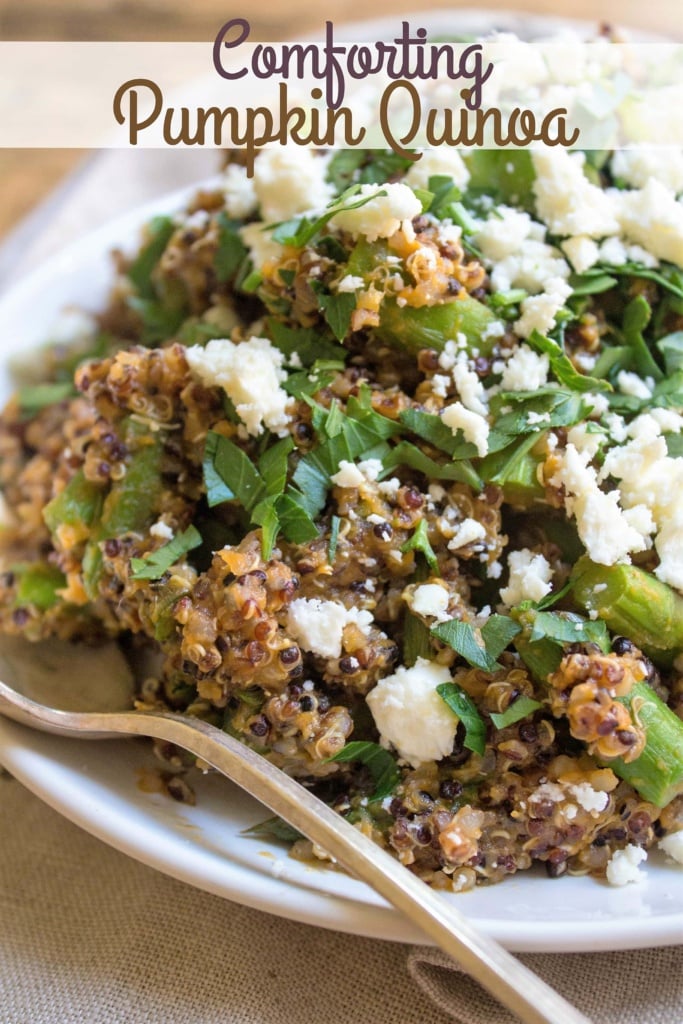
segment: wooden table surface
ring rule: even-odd
[[[683,0],[570,0],[480,0],[479,4],[431,0],[421,4],[413,0],[375,0],[371,5],[363,0],[326,0],[324,7],[307,0],[260,0],[259,5],[237,7],[215,0],[89,0],[0,0],[0,40],[212,40],[221,24],[231,16],[248,15],[252,26],[252,38],[265,40],[300,36],[320,28],[326,18],[338,23],[370,17],[395,16],[421,9],[451,9],[475,6],[488,9],[510,9],[616,23],[683,37]],[[84,158],[81,150],[0,150],[0,180],[2,184],[2,202],[0,206],[0,237],[6,235],[28,211],[57,185],[60,180]]]

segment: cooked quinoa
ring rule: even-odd
[[[231,163],[225,186],[198,193],[186,211],[153,220],[135,257],[116,256],[116,283],[88,338],[50,349],[43,380],[19,389],[0,416],[0,480],[8,512],[1,543],[0,629],[35,640],[56,636],[89,645],[117,637],[138,664],[146,652],[157,653],[158,673],[140,676],[136,707],[184,710],[232,733],[309,787],[431,885],[461,891],[543,863],[549,875],[606,873],[615,852],[649,848],[683,829],[683,459],[683,267],[662,259],[666,225],[645,202],[636,245],[625,215],[615,236],[595,238],[586,201],[558,191],[568,166],[582,166],[586,187],[616,222],[635,194],[624,153],[616,176],[605,154],[481,152],[430,175],[430,153],[417,164],[377,151],[319,154],[305,165],[312,195],[333,197],[329,206],[309,212],[283,185],[277,201],[290,217],[276,227],[261,217],[259,185],[277,178],[277,156],[265,150],[256,162],[254,185]],[[160,745],[159,754],[175,770],[188,760]],[[187,782],[173,774],[172,795],[191,800]],[[572,214],[575,235],[562,235],[560,207]],[[294,855],[310,856],[311,844],[299,839]]]

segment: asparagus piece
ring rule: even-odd
[[[664,704],[647,683],[638,681],[627,696],[618,699],[630,710],[635,701],[634,712],[646,730],[646,745],[639,757],[629,764],[619,757],[602,762],[613,770],[617,776],[627,782],[646,800],[662,808],[683,790],[683,722]],[[557,670],[563,655],[561,647],[549,640],[529,641],[529,633],[526,629],[515,637],[514,645],[536,681],[545,688],[549,676]]]
[[[611,632],[628,637],[657,663],[667,665],[683,647],[683,598],[667,585],[659,581],[651,574],[633,565],[602,566],[584,557],[579,560],[572,574],[574,598],[580,606],[590,613],[594,612],[605,621]]]
[[[470,347],[477,347],[482,355],[490,354],[495,343],[495,338],[482,339],[483,330],[495,319],[492,311],[482,303],[468,295],[438,305],[417,307],[399,307],[395,301],[388,298],[383,302],[380,312],[380,325],[375,330],[375,335],[389,345],[403,349],[415,354],[425,348],[442,351],[446,341],[455,338],[458,333],[464,334]]]
[[[14,566],[13,570],[18,577],[17,596],[17,606],[33,605],[39,611],[46,611],[52,607],[60,600],[58,591],[66,586],[66,579],[62,572],[56,568],[44,562]]]
[[[65,487],[43,510],[44,521],[53,536],[61,524],[76,527],[83,527],[86,531],[99,518],[102,509],[103,495],[103,487],[87,480],[82,470],[79,470]]]

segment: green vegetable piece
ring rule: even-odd
[[[617,776],[630,784],[643,798],[661,808],[683,792],[683,723],[667,705],[663,703],[648,684],[642,681],[635,684],[629,694],[619,701],[632,709],[646,730],[646,745],[640,756],[628,764],[621,758],[611,759],[604,762]]]
[[[369,798],[372,801],[381,800],[392,793],[400,778],[400,773],[397,765],[391,754],[377,743],[367,741],[350,741],[337,753],[326,760],[332,762],[350,762],[359,761],[366,766],[369,770],[375,785],[374,791]]]
[[[490,654],[478,640],[474,629],[470,624],[460,620],[453,619],[446,622],[440,623],[431,629],[431,634],[449,646],[473,667],[482,669],[487,672],[492,672],[501,667],[494,656]]]
[[[545,497],[545,489],[538,479],[538,467],[543,461],[543,456],[532,454],[532,450],[539,440],[540,434],[534,433],[523,437],[521,441],[513,443],[497,452],[488,455],[479,463],[478,470],[483,482],[494,484],[502,488],[506,503],[521,508],[528,508]]]
[[[494,197],[499,202],[521,206],[530,211],[534,210],[534,200],[532,187],[535,179],[535,173],[530,153],[526,150],[496,150],[475,149],[468,151],[466,161],[470,174],[468,191],[473,192],[478,191]]]
[[[71,381],[58,381],[60,382],[23,386],[17,393],[17,399],[22,416],[30,419],[43,409],[76,396],[78,392]]]
[[[218,246],[214,260],[214,264],[218,281],[224,282],[233,278],[248,255],[248,251],[239,234],[240,222],[229,218],[225,212],[221,212],[217,220],[218,226]]]
[[[48,528],[53,536],[60,525],[91,527],[100,517],[104,499],[104,494],[102,486],[87,480],[82,470],[79,470],[60,493],[43,508],[43,518]]]
[[[66,578],[62,572],[55,567],[43,562],[12,567],[18,578],[16,601],[17,606],[33,605],[38,611],[47,611],[61,600],[57,592],[66,586]]]
[[[595,612],[612,633],[627,636],[655,661],[666,666],[683,648],[683,598],[666,584],[659,581],[653,575],[634,565],[603,566],[592,562],[586,556],[577,563],[572,574],[573,595],[578,604],[590,613]]]
[[[402,546],[400,550],[404,553],[411,551],[419,552],[424,556],[431,569],[436,572],[438,571],[438,560],[429,540],[426,521],[422,518],[416,528],[413,534]]]
[[[274,816],[243,830],[240,834],[247,837],[272,839],[289,844],[293,843],[305,837],[297,830],[281,818]]]
[[[467,294],[439,305],[418,307],[399,307],[394,299],[385,299],[380,309],[380,324],[373,333],[386,344],[417,354],[422,349],[427,348],[442,352],[446,342],[461,333],[466,337],[469,349],[477,347],[482,355],[489,355],[495,343],[494,338],[482,338],[485,329],[494,319],[494,314],[487,306]]]
[[[482,756],[485,752],[486,734],[485,723],[471,697],[458,685],[452,682],[439,684],[436,688],[438,694],[466,729],[463,743],[466,748]]]
[[[185,531],[177,535],[169,542],[150,554],[145,558],[131,558],[131,579],[155,581],[159,579],[188,552],[202,545],[202,537],[194,526],[190,525]]]
[[[151,220],[147,228],[148,240],[128,269],[127,274],[142,299],[152,299],[156,296],[152,281],[152,274],[175,230],[175,226],[172,219],[166,216],[159,216]]]
[[[530,716],[534,712],[543,706],[541,703],[525,695],[521,695],[509,705],[507,709],[501,713],[491,713],[490,717],[497,729],[502,729]]]

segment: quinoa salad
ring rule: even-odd
[[[591,874],[618,885],[640,880],[650,848],[683,866],[683,203],[683,151],[430,151],[416,161],[381,151],[318,152],[282,147],[260,152],[252,180],[237,158],[182,211],[152,219],[134,256],[115,253],[115,279],[106,309],[71,317],[71,330],[46,346],[0,416],[1,555],[0,632],[37,641],[52,637],[92,646],[115,638],[139,670],[136,708],[187,712],[231,733],[298,779],[432,886],[460,892],[541,864],[549,876]],[[157,743],[165,787],[178,799],[193,800],[188,755]],[[260,829],[290,840],[295,857],[326,856],[272,818]]]

